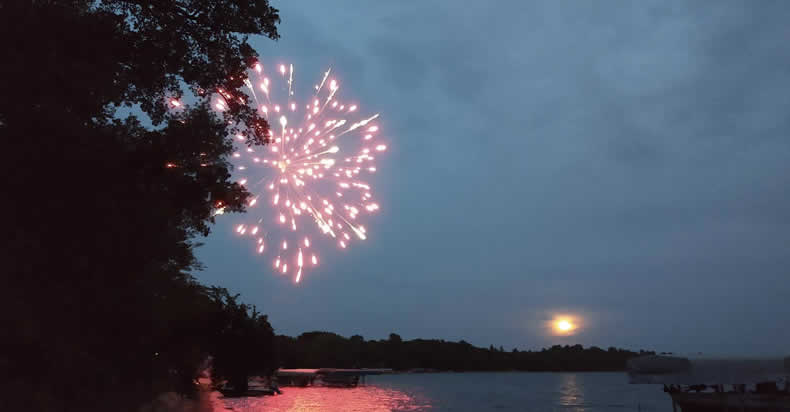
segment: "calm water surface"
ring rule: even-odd
[[[282,387],[284,395],[256,398],[222,399],[225,406],[236,411],[285,411],[296,412],[319,411],[533,411],[545,412],[560,411],[566,412],[587,411],[672,411],[671,404],[667,395],[663,393],[660,386],[650,385],[629,385],[624,373],[443,373],[439,374],[417,374],[387,375],[367,377],[367,385],[349,389],[313,387],[307,388]]]

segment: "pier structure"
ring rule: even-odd
[[[329,368],[320,368],[316,369],[278,369],[275,373],[279,386],[308,386],[317,385],[343,387],[355,387],[359,384],[365,382],[365,377],[369,375],[376,375],[392,373],[392,369],[351,369]]]

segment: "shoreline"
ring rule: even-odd
[[[211,388],[209,379],[201,378],[199,382],[196,399],[191,399],[173,392],[166,392],[159,395],[154,399],[138,409],[138,412],[215,412],[228,411],[221,399],[221,393]]]

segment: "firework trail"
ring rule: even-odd
[[[363,178],[364,174],[376,173],[375,158],[388,148],[377,139],[378,126],[375,122],[379,115],[361,116],[357,105],[342,102],[336,99],[340,84],[330,77],[331,69],[323,73],[308,102],[298,104],[294,98],[294,65],[281,65],[270,76],[258,62],[245,84],[257,109],[271,124],[270,145],[249,147],[244,144],[245,136],[237,135],[236,151],[232,155],[239,182],[252,194],[247,210],[258,217],[254,221],[238,225],[234,228],[238,235],[251,238],[257,253],[271,253],[274,269],[283,274],[292,274],[298,284],[306,267],[317,265],[319,261],[318,248],[328,239],[344,250],[354,242],[367,239],[366,228],[361,222],[365,215],[376,212],[380,207],[373,199],[371,186]],[[221,91],[212,98],[212,107],[221,112],[228,108]]]

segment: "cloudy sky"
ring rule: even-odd
[[[465,2],[449,1],[294,1],[273,3],[282,11],[281,40],[253,39],[265,64],[295,63],[297,94],[310,88],[330,64],[342,83],[341,98],[359,101],[364,112],[382,112],[381,129],[390,149],[373,181],[382,210],[368,225],[369,240],[340,253],[327,240],[321,267],[306,274],[300,285],[272,271],[270,257],[255,256],[248,240],[233,235],[240,216],[223,216],[198,254],[208,268],[197,276],[203,281],[227,287],[268,314],[276,332],[293,335],[315,329],[379,339],[395,331],[405,339],[424,337],[527,349],[566,343],[704,353],[787,354],[790,343],[788,316],[790,297],[790,45],[790,3],[782,1],[529,1]],[[543,323],[557,314],[575,315],[581,327],[571,336],[551,336]]]

